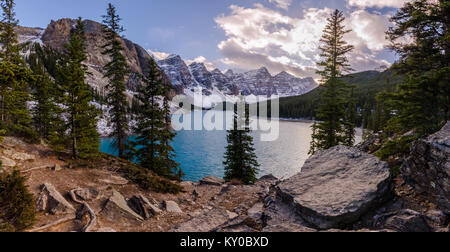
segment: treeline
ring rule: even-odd
[[[390,69],[383,72],[373,71],[369,71],[352,74],[342,77],[345,83],[354,87],[354,98],[356,101],[358,113],[357,125],[366,128],[372,129],[373,118],[377,102],[376,100],[377,94],[386,90],[395,90],[400,82],[402,81],[402,77],[400,74],[396,74],[394,70]],[[315,118],[323,88],[319,86],[318,88],[308,93],[301,96],[293,97],[280,98],[280,117],[285,118],[298,118],[312,120]]]

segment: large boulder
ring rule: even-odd
[[[120,193],[115,190],[113,190],[112,195],[108,200],[103,210],[108,220],[112,221],[116,221],[121,219],[122,218],[126,218],[131,220],[142,221],[145,219],[131,209],[128,205],[127,201],[126,200]]]
[[[356,222],[359,218],[370,210],[393,198],[392,181],[388,164],[371,155],[362,152],[355,148],[337,146],[328,150],[319,152],[308,160],[303,167],[302,172],[289,179],[282,182],[277,186],[277,192],[284,202],[292,206],[295,212],[314,228],[321,229],[343,228]]]
[[[417,140],[412,146],[410,157],[402,164],[402,174],[406,182],[415,188],[418,193],[426,195],[443,211],[450,215],[450,122],[449,121],[442,130],[431,136],[426,139]]]
[[[223,208],[216,208],[212,210],[204,213],[198,216],[193,218],[187,222],[179,225],[170,231],[174,232],[210,232],[222,225],[226,223],[230,218],[227,210]]]
[[[41,186],[41,192],[37,200],[37,211],[46,211],[54,215],[75,213],[76,211],[74,207],[60,194],[52,184],[46,183]]]

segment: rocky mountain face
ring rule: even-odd
[[[173,86],[172,96],[176,94],[184,94],[191,95],[200,89],[204,96],[210,96],[212,100],[241,93],[245,95],[266,96],[278,95],[284,97],[301,95],[314,89],[319,85],[311,78],[297,78],[285,72],[272,76],[267,69],[263,68],[245,73],[235,73],[229,69],[225,74],[218,69],[209,72],[203,63],[192,63],[189,67],[179,55],[172,55],[158,62],[168,84]],[[102,46],[105,42],[102,33],[103,25],[95,21],[85,20],[87,53],[88,57],[87,64],[91,75],[87,76],[87,82],[94,88],[102,92],[107,82],[103,77],[103,67],[109,60],[108,56],[102,54]],[[51,47],[60,52],[64,51],[64,46],[69,40],[71,31],[76,24],[76,20],[67,18],[51,22],[46,29],[38,28],[18,27],[19,38],[21,42],[40,43]],[[145,49],[129,40],[122,38],[128,65],[132,73],[127,81],[127,86],[130,96],[140,82],[140,75],[147,71],[147,63],[151,56]]]
[[[301,79],[287,73],[283,72],[273,77],[265,67],[244,73],[234,73],[231,69],[224,73],[217,69],[212,71],[208,71],[204,64],[195,62],[188,66],[180,56],[176,55],[171,55],[168,57],[158,62],[160,66],[169,78],[174,86],[181,86],[185,89],[192,89],[193,92],[196,87],[202,87],[204,95],[211,95],[214,91],[218,91],[224,95],[233,95],[240,92],[244,95],[267,96],[278,95],[284,97],[301,95],[315,89],[319,85],[311,78]]]
[[[84,21],[86,36],[87,53],[88,59],[86,63],[89,67],[88,71],[93,75],[87,75],[87,82],[97,90],[102,91],[108,81],[103,78],[103,66],[109,61],[109,57],[102,54],[102,45],[106,43],[102,33],[103,25],[97,22],[89,20]],[[46,29],[38,28],[19,27],[18,30],[20,42],[31,42],[40,43],[44,45],[49,46],[58,51],[63,52],[65,44],[69,41],[71,32],[76,23],[75,19],[61,19],[56,21],[52,21]],[[129,91],[135,91],[136,85],[140,80],[139,75],[145,73],[147,70],[148,61],[152,58],[145,49],[129,40],[122,38],[122,42],[125,49],[124,53],[127,59],[128,64],[132,73],[128,80],[127,87]]]

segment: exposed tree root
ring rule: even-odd
[[[97,218],[95,213],[91,207],[85,202],[78,200],[75,193],[76,189],[70,191],[70,195],[73,201],[79,204],[83,205],[83,209],[79,212],[78,216],[82,216],[87,213],[89,214],[90,220],[88,224],[82,229],[82,232],[91,232],[92,230],[95,226],[97,222]]]

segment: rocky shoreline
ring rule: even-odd
[[[30,232],[70,232],[74,231],[89,232],[316,232],[320,231],[335,232],[449,232],[449,215],[450,131],[450,123],[439,132],[414,144],[411,156],[402,165],[402,176],[392,177],[387,163],[358,149],[339,146],[319,153],[308,160],[301,173],[282,181],[272,176],[264,176],[252,186],[227,184],[219,178],[209,177],[203,179],[198,183],[182,182],[183,192],[177,195],[161,194],[142,190],[119,173],[120,160],[113,157],[93,168],[76,168],[54,154],[44,145],[30,145],[14,138],[6,138],[0,147],[0,158],[6,171],[18,166],[28,180],[28,185],[35,197],[38,211],[37,221]]]

